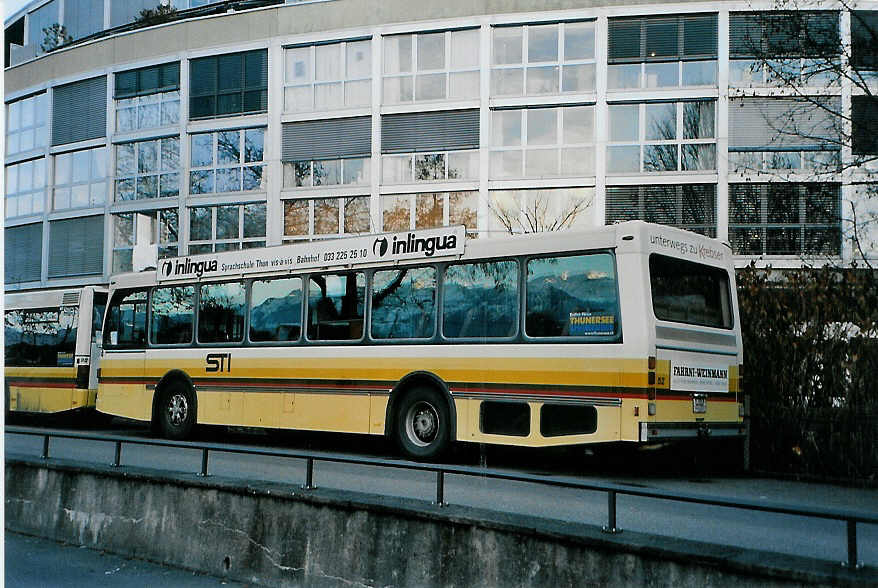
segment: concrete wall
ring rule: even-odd
[[[858,585],[878,581],[875,573],[850,572],[832,564],[626,532],[606,536],[596,527],[452,506],[441,508],[426,502],[395,499],[322,489],[305,491],[296,486],[272,484],[244,485],[239,481],[162,473],[128,468],[89,467],[26,458],[6,461],[5,484],[6,528],[16,531],[199,571],[243,582],[281,586],[676,586],[790,586],[814,583]]]

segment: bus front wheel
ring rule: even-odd
[[[162,392],[157,408],[156,418],[159,432],[166,438],[178,440],[187,438],[191,432],[195,421],[195,409],[194,396],[188,386],[178,381],[170,383]]]
[[[444,452],[449,443],[450,419],[448,406],[443,396],[431,387],[419,387],[411,390],[399,401],[394,427],[396,440],[402,451],[409,457],[420,460],[426,460],[436,458]]]

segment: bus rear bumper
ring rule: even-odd
[[[655,442],[694,439],[699,438],[703,439],[720,438],[741,438],[745,436],[745,427],[743,423],[723,422],[712,422],[662,423],[640,422],[639,442]]]

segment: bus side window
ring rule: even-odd
[[[525,333],[530,337],[611,337],[618,333],[617,284],[613,257],[608,252],[582,255],[535,258],[527,262]]]
[[[446,269],[444,278],[443,333],[446,338],[482,338],[515,336],[517,328],[519,300],[518,283],[519,269],[516,261],[497,261],[452,265]]]
[[[104,348],[135,349],[146,348],[147,291],[129,291],[127,292],[118,292],[112,299],[106,320],[104,336]]]

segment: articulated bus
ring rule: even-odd
[[[155,274],[125,275],[113,282],[106,316],[97,407],[100,412],[149,422],[167,438],[186,438],[195,423],[385,435],[395,440],[404,454],[417,459],[435,458],[453,441],[538,447],[613,442],[648,444],[695,437],[739,437],[743,435],[742,350],[731,250],[721,242],[679,229],[633,221],[584,232],[567,231],[496,239],[467,239],[461,227],[313,242],[162,260]]]
[[[100,350],[100,330],[107,299],[107,289],[89,286],[73,289],[34,291],[5,294],[5,371],[6,413],[59,413],[67,411],[94,409],[97,386],[97,366]]]

